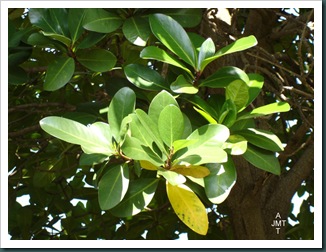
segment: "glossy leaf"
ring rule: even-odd
[[[49,37],[53,39],[62,43],[68,47],[71,45],[71,41],[70,38],[69,38],[65,36],[60,34],[52,33],[42,32],[42,33],[44,36]]]
[[[107,35],[105,34],[94,32],[88,32],[88,33],[83,39],[77,46],[76,48],[79,49],[84,49],[92,47],[92,46],[97,44],[100,41]]]
[[[114,31],[120,27],[122,23],[122,19],[120,17],[113,13],[106,11],[102,9],[90,8],[91,9],[87,9],[84,20],[83,27],[88,30],[100,33],[109,33]]]
[[[217,122],[211,115],[204,111],[198,108],[194,107],[195,110],[206,119],[209,123],[214,124],[218,123]]]
[[[122,149],[123,153],[128,157],[135,160],[145,160],[151,163],[156,166],[160,166],[164,163],[150,148],[143,145],[141,141],[136,138],[128,136],[126,136],[126,138],[124,142],[123,141]]]
[[[249,88],[249,98],[247,104],[247,106],[254,101],[261,91],[264,83],[264,78],[263,76],[258,74],[250,73],[249,75],[248,73],[249,81],[247,84]]]
[[[235,123],[237,115],[237,110],[236,106],[232,100],[230,99],[229,99],[225,101],[221,109],[220,115],[218,121],[219,123],[223,123],[225,126],[230,127]]]
[[[205,59],[210,57],[214,55],[215,53],[215,45],[211,38],[209,38],[205,40],[201,46],[200,49],[198,57],[198,61],[197,66],[198,64],[198,70],[203,71],[202,64]]]
[[[249,98],[249,93],[247,84],[241,80],[233,80],[226,88],[226,99],[228,99],[232,100],[236,107],[237,111],[242,111],[246,106],[248,102]]]
[[[141,51],[140,56],[141,58],[146,59],[152,59],[156,60],[175,66],[180,68],[186,71],[189,75],[193,77],[193,75],[189,69],[181,62],[177,59],[162,49],[158,47],[154,46],[148,46]]]
[[[49,9],[41,8],[31,8],[28,13],[28,16],[31,23],[40,28],[45,32],[58,33],[58,32],[54,23],[53,22],[49,12]]]
[[[72,44],[76,44],[74,43],[79,39],[82,34],[84,30],[83,25],[86,9],[76,8],[71,8],[70,10],[69,8],[68,19],[68,25],[70,33],[70,37],[72,41]]]
[[[210,173],[209,169],[203,166],[189,165],[176,165],[171,168],[171,171],[173,171],[179,174],[181,174],[185,176],[190,176],[196,178],[202,178],[208,176]]]
[[[152,100],[149,106],[148,113],[149,117],[153,120],[154,123],[158,123],[158,121],[160,114],[165,107],[169,105],[174,105],[178,107],[179,106],[177,102],[173,96],[171,94],[164,90],[163,90],[155,96]]]
[[[63,36],[68,37],[69,35],[68,24],[67,22],[68,18],[68,14],[67,9],[63,8],[51,8],[47,10],[49,10],[50,16],[58,34],[65,35]],[[48,19],[47,21],[49,21]]]
[[[182,59],[193,67],[196,67],[196,57],[195,50],[187,34],[180,24],[174,20],[170,17],[162,14],[154,14],[149,16],[150,26],[153,33],[166,47]]]
[[[274,152],[266,151],[252,145],[248,145],[247,150],[243,155],[244,158],[250,163],[258,168],[259,168],[265,171],[272,173],[276,175],[280,175],[281,171],[280,165],[278,160]]]
[[[89,69],[96,72],[105,72],[111,70],[115,65],[117,60],[114,54],[113,55],[110,51],[103,49],[93,49],[91,50],[78,50],[76,54],[77,60],[83,65]]]
[[[150,29],[148,22],[142,18],[137,16],[135,17],[131,17],[125,20],[122,29],[123,33],[128,40],[135,45],[141,46],[145,46],[151,32]]]
[[[115,207],[109,211],[114,215],[120,217],[127,217],[132,216],[137,214],[141,211],[149,204],[153,197],[155,193],[158,183],[159,179],[146,178],[142,178],[135,181],[130,181],[129,188],[123,200]]]
[[[183,117],[182,113],[178,107],[174,105],[169,105],[164,108],[160,114],[158,122],[158,127],[159,133],[163,141],[168,147],[172,147],[174,141],[175,141],[181,138],[184,130],[184,126]]]
[[[249,82],[249,79],[246,73],[242,70],[236,67],[231,66],[227,66],[221,68],[211,75],[206,79],[200,83],[200,87],[204,86],[214,88],[224,88],[226,87],[232,82],[239,79],[247,83]]]
[[[128,88],[129,87],[126,87],[122,88],[115,94],[110,103],[108,111],[108,121],[111,127],[112,134],[117,142],[121,141],[120,140],[120,133],[123,119],[134,111],[135,107],[136,100],[136,96],[132,89]]]
[[[226,199],[235,183],[237,178],[236,171],[234,164],[230,157],[227,162],[222,164],[209,164],[205,166],[210,170],[210,175],[204,178],[205,191],[208,198],[212,203],[216,204],[220,204]]]
[[[277,152],[278,151],[282,151],[283,149],[282,143],[278,137],[272,133],[268,131],[259,129],[249,128],[244,130],[236,132],[246,138],[250,143],[261,148],[268,150]]]
[[[100,180],[98,186],[98,198],[100,207],[102,210],[106,210],[110,209],[114,207],[121,202],[125,195],[128,189],[129,183],[129,169],[126,163],[122,164],[116,165],[112,167],[108,167],[109,170],[106,172]]]
[[[198,141],[197,139],[179,139],[181,140],[177,140],[173,143],[174,151],[175,152],[176,152],[181,149],[185,148],[191,145],[192,145]]]
[[[186,79],[183,75],[179,75],[175,81],[171,83],[170,88],[174,93],[180,93],[191,94],[195,94],[198,92],[198,88],[196,88],[193,84],[193,83]]]
[[[179,218],[183,222],[191,229],[196,232],[202,235],[206,235],[208,228],[208,219],[205,207],[197,196],[194,192],[190,190],[190,188],[184,185],[180,186],[181,185],[174,186],[168,183],[167,184],[167,194],[172,207]]]
[[[73,59],[69,57],[65,58],[62,58],[51,63],[48,67],[44,83],[44,90],[49,91],[54,91],[61,88],[62,87],[69,82],[72,77],[74,73],[75,68],[75,64]]]
[[[257,45],[257,41],[255,37],[253,35],[249,35],[251,36],[241,38],[232,43],[225,47],[224,47],[218,51],[217,52],[215,55],[204,60],[202,64],[202,70],[210,63],[218,58],[228,54],[237,52],[245,50]]]
[[[163,176],[167,181],[169,183],[172,185],[177,185],[182,184],[186,182],[186,178],[181,174],[179,174],[173,171],[169,170],[163,170],[161,169],[160,171],[159,169],[157,174]]]
[[[218,117],[217,113],[214,108],[199,96],[197,95],[191,95],[193,96],[188,96],[185,98],[186,100],[194,105],[214,118],[218,118]]]
[[[145,160],[141,160],[140,163],[141,168],[149,170],[158,170],[158,167],[149,162]]]
[[[224,149],[229,149],[229,151],[228,153],[232,155],[241,155],[246,152],[247,146],[247,141],[243,136],[239,135],[230,135],[230,136],[223,146]]]
[[[108,155],[108,156],[112,154],[113,150],[112,151],[110,140],[106,139],[104,134],[108,134],[108,132],[101,132],[100,126],[93,126],[94,130],[90,130],[90,128],[82,124],[69,119],[53,116],[48,117],[44,118],[40,121],[40,125],[42,129],[51,135],[64,141],[74,144],[80,145],[89,151],[85,152],[88,154],[95,153],[99,153]]]
[[[125,74],[128,80],[133,84],[138,87],[142,89],[153,91],[160,91],[166,89],[168,89],[168,86],[164,79],[157,71],[150,69],[150,68],[143,65],[135,64],[128,64],[124,69]]]
[[[83,153],[80,155],[79,164],[81,166],[91,166],[102,163],[108,158],[106,155],[100,154],[89,154]]]
[[[238,116],[237,120],[241,120],[246,119],[258,117],[267,115],[282,112],[287,112],[291,109],[289,104],[285,102],[278,102],[274,103],[259,107],[255,109],[254,109],[250,112],[245,112]]]

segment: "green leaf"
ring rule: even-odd
[[[135,17],[131,17],[125,20],[125,21],[122,28],[123,33],[128,40],[135,45],[140,46],[145,46],[151,32],[150,29],[148,22],[142,18],[137,16]]]
[[[183,116],[182,113],[178,107],[174,105],[169,105],[164,108],[160,114],[158,122],[158,127],[159,133],[163,141],[167,146],[171,148],[174,141],[175,141],[181,138],[183,134],[184,128]]]
[[[54,23],[52,20],[51,15],[50,17],[49,9],[39,8],[41,9],[35,8],[31,8],[28,13],[29,19],[32,24],[40,28],[45,32],[58,33],[58,32]]]
[[[73,59],[69,57],[65,58],[62,58],[51,63],[48,67],[44,83],[44,90],[49,91],[54,91],[59,89],[69,82],[74,73],[75,68],[75,64]]]
[[[218,163],[210,164],[205,165],[210,171],[210,175],[204,178],[205,190],[207,196],[212,203],[216,204],[220,204],[226,199],[230,192],[236,181],[236,170],[233,162],[231,158],[229,157],[227,162],[222,164],[216,164]]]
[[[174,20],[170,17],[162,14],[154,14],[149,17],[150,22],[150,26],[153,33],[165,46],[182,59],[196,69],[196,55],[195,50],[187,34],[180,24]]]
[[[249,98],[249,93],[247,84],[241,80],[233,80],[226,88],[226,99],[231,99],[235,105],[238,112],[239,111],[244,110],[246,106]]]
[[[109,211],[114,215],[120,217],[127,217],[132,216],[137,214],[141,211],[149,204],[153,197],[155,193],[158,183],[159,179],[143,178],[135,181],[130,181],[129,188],[123,200],[115,207]]]
[[[250,143],[261,148],[268,150],[277,152],[278,151],[282,151],[283,149],[282,143],[278,137],[269,131],[251,128],[246,129],[241,131],[238,131],[237,134],[239,134],[246,138]]]
[[[168,89],[168,86],[166,82],[162,76],[156,71],[151,69],[150,68],[143,65],[135,64],[128,64],[124,69],[125,74],[128,80],[133,84],[138,87],[142,89],[153,91],[160,91],[166,89]]]
[[[91,166],[102,163],[107,159],[107,155],[99,154],[89,154],[83,153],[80,155],[79,164],[81,166]]]
[[[141,58],[146,59],[152,59],[156,60],[175,66],[184,70],[192,77],[193,77],[193,74],[192,73],[184,64],[174,57],[166,52],[162,49],[155,46],[148,46],[141,51],[140,56]]]
[[[64,118],[54,116],[50,116],[42,119],[40,123],[41,128],[49,134],[64,141],[74,144],[80,145],[87,150],[86,154],[97,153],[105,154],[109,156],[112,155],[112,150],[110,140],[105,138],[104,132],[101,132],[99,125],[93,126],[93,130],[86,126],[80,123]],[[109,134],[106,131],[105,134]]]
[[[67,24],[68,14],[67,9],[63,8],[50,8],[49,11],[51,18],[58,34],[65,35],[63,36],[67,37],[69,36],[68,23]]]
[[[168,155],[168,154],[165,149],[164,145],[159,133],[158,127],[153,121],[143,110],[137,109],[136,108],[135,112],[141,124],[145,134],[149,134],[148,135],[153,141],[157,146],[162,153]]]
[[[210,63],[218,58],[228,54],[237,52],[245,50],[257,45],[257,41],[255,37],[252,35],[250,35],[250,36],[242,38],[239,39],[227,46],[219,50],[215,55],[204,60],[202,64],[202,70]]]
[[[177,185],[182,184],[186,182],[186,178],[181,174],[179,174],[173,171],[168,170],[164,170],[160,169],[159,171],[158,169],[157,175],[161,175],[162,176],[172,185]]]
[[[253,102],[259,94],[261,92],[264,82],[264,77],[258,74],[250,73],[249,75],[248,73],[249,80],[248,84],[247,82],[249,89],[249,98],[247,104],[247,106]]]
[[[115,65],[117,60],[114,54],[107,50],[103,49],[93,49],[89,50],[78,50],[76,53],[77,60],[83,65],[89,69],[96,72],[105,72],[111,70]]]
[[[218,121],[218,123],[223,123],[225,126],[230,127],[235,123],[237,115],[237,110],[236,106],[232,100],[230,99],[229,99],[225,101],[221,109],[220,115]]]
[[[209,38],[205,40],[201,46],[200,49],[198,57],[198,62],[197,64],[200,71],[203,71],[202,64],[205,59],[210,57],[214,55],[215,53],[215,45],[211,38]]]
[[[237,120],[241,120],[246,119],[258,117],[267,115],[282,112],[287,112],[291,109],[289,104],[285,102],[277,102],[275,103],[274,103],[259,107],[255,109],[254,109],[250,112],[245,112],[239,115],[237,119]]]
[[[102,9],[91,8],[86,10],[85,18],[84,20],[83,27],[87,30],[88,30],[100,33],[109,33],[114,31],[118,29],[121,25],[123,21],[120,17],[113,13],[106,11]]]
[[[198,141],[197,139],[179,139],[181,140],[177,140],[174,142],[173,143],[174,152],[176,152],[181,149],[188,147],[190,145],[192,145]]]
[[[49,37],[62,43],[68,47],[71,45],[71,40],[67,37],[63,35],[54,33],[42,32],[42,33],[45,37]]]
[[[28,81],[28,77],[26,72],[20,67],[11,66],[8,70],[8,81],[10,85],[20,85],[25,83]]]
[[[202,235],[206,235],[208,230],[208,219],[205,207],[197,196],[190,188],[183,184],[174,186],[167,182],[167,194],[172,207],[179,218],[183,222],[191,229],[196,232]]]
[[[166,9],[159,9],[155,11],[158,12],[164,12],[164,14],[169,16],[175,20],[183,27],[188,28],[197,26],[201,21],[202,17],[202,10],[198,8],[168,8]]]
[[[247,141],[243,136],[239,135],[230,135],[230,136],[223,146],[224,149],[229,149],[228,153],[232,155],[241,155],[246,152],[247,146]]]
[[[243,155],[244,158],[250,163],[258,168],[274,174],[276,175],[280,175],[281,171],[280,165],[278,160],[274,152],[266,151],[249,144],[248,143],[247,150]]]
[[[164,164],[164,161],[159,158],[148,146],[144,146],[142,142],[136,138],[135,137],[131,137],[127,135],[124,142],[123,141],[122,149],[123,153],[128,157],[135,160],[145,160],[151,163],[156,166],[160,166]]]
[[[124,87],[119,90],[113,97],[109,106],[108,113],[108,121],[111,127],[112,134],[117,142],[121,141],[120,140],[120,133],[123,119],[130,114],[134,112],[136,100],[136,96],[133,90],[127,87]]]
[[[217,122],[211,115],[204,111],[195,107],[193,107],[197,112],[205,118],[208,122],[212,124],[216,124]]]
[[[211,106],[204,100],[199,96],[197,95],[193,95],[185,97],[185,100],[191,103],[214,118],[218,118],[217,111],[216,113],[215,109]]]
[[[128,166],[125,162],[124,164],[119,164],[109,168],[109,169],[103,176],[100,180],[98,186],[98,198],[100,207],[102,210],[106,210],[110,209],[114,207],[121,202],[125,195],[128,189],[129,183],[129,170]]]
[[[152,119],[154,123],[158,123],[158,121],[160,114],[165,107],[169,105],[174,105],[178,107],[178,104],[174,97],[171,94],[164,90],[163,90],[155,96],[152,100],[149,106],[148,113],[149,117]]]
[[[175,81],[170,85],[171,90],[175,93],[182,93],[191,94],[195,94],[198,92],[198,88],[197,88],[189,81],[182,75],[179,75]]]
[[[83,39],[77,46],[76,48],[79,49],[84,49],[92,47],[94,45],[95,45],[105,37],[106,37],[106,34],[99,33],[93,32],[88,32],[88,33]]]
[[[78,39],[79,39],[83,32],[84,31],[83,26],[84,19],[86,11],[86,9],[76,8],[71,8],[69,9],[68,18],[68,25],[70,33],[70,37],[72,41],[73,46]]]
[[[228,66],[221,68],[211,75],[206,79],[200,83],[199,87],[206,86],[206,87],[217,88],[223,88],[227,87],[230,83],[236,80],[241,80],[248,84],[249,80],[249,79],[246,73],[240,69],[236,67]]]

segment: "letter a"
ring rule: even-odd
[[[278,212],[275,218],[275,219],[280,218],[281,220],[281,217],[279,213],[280,212]]]

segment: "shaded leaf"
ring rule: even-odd
[[[74,73],[75,68],[75,64],[73,59],[69,57],[65,58],[62,58],[51,63],[48,67],[44,83],[44,90],[49,91],[55,91],[55,90],[59,89],[69,82]]]
[[[216,204],[220,204],[226,199],[230,192],[236,181],[236,170],[233,162],[231,158],[229,157],[227,162],[222,164],[207,164],[206,166],[210,171],[210,175],[204,178],[205,191],[207,196],[212,203]]]
[[[120,217],[127,217],[132,216],[137,214],[141,211],[149,204],[153,197],[155,193],[158,183],[159,179],[143,178],[136,181],[130,181],[129,188],[123,200],[115,207],[109,211],[114,215]]]
[[[124,66],[124,71],[127,78],[131,83],[138,87],[142,89],[154,91],[160,91],[163,89],[168,89],[168,86],[164,79],[157,71],[150,69],[150,68],[143,65],[135,64],[130,64],[125,67]]]
[[[281,171],[280,165],[278,160],[274,152],[266,151],[252,145],[248,144],[247,149],[247,150],[243,155],[244,158],[250,163],[258,168],[274,174],[276,175],[280,175]]]
[[[145,46],[149,37],[150,33],[151,33],[149,25],[147,21],[140,17],[131,17],[127,19],[124,22],[122,29],[123,33],[128,40],[135,45],[141,46]]]
[[[36,8],[31,8],[28,13],[28,16],[31,23],[40,28],[45,32],[58,33],[58,32],[54,23],[52,20],[51,15],[50,17],[49,9],[43,9],[45,8],[40,9]]]
[[[181,26],[186,28],[191,27],[197,26],[200,22],[202,18],[202,10],[198,8],[167,8],[169,9],[164,9],[164,14],[169,16],[178,22]],[[156,11],[158,12],[162,12],[162,8]]]
[[[278,137],[272,133],[268,131],[259,129],[249,128],[244,130],[236,132],[246,138],[250,143],[264,149],[272,151],[282,151],[283,149],[282,143]]]
[[[246,73],[242,70],[236,67],[231,66],[227,66],[219,69],[214,73],[208,77],[208,78],[201,82],[199,86],[204,86],[214,88],[223,88],[227,87],[230,83],[236,80],[242,80],[246,83],[248,83],[249,79]]]
[[[182,59],[189,64],[195,68],[197,63],[196,58],[195,50],[187,34],[180,24],[174,20],[170,17],[162,14],[154,14],[149,16],[150,26],[153,33],[165,46]]]
[[[68,25],[70,33],[70,37],[72,41],[72,44],[76,44],[74,43],[79,39],[82,34],[84,30],[83,25],[86,9],[76,8],[71,8],[69,9],[68,18]]]
[[[120,133],[123,119],[134,111],[135,107],[136,100],[136,96],[132,89],[128,88],[129,87],[126,87],[122,88],[115,94],[110,103],[108,111],[108,121],[111,127],[112,134],[117,142],[121,141],[120,140]]]
[[[180,186],[181,185],[174,186],[168,183],[167,184],[167,194],[172,207],[179,218],[183,222],[191,229],[196,232],[202,235],[206,235],[208,228],[208,219],[205,207],[197,196],[194,192],[190,190],[190,188],[184,185]]]
[[[108,171],[103,175],[99,182],[98,187],[98,196],[99,204],[102,210],[106,210],[110,209],[114,207],[121,202],[125,195],[128,189],[129,183],[129,170],[128,165],[124,163],[110,167]]]
[[[215,45],[211,38],[207,38],[203,43],[200,48],[199,54],[198,57],[198,61],[197,66],[198,64],[198,70],[203,71],[202,64],[205,59],[210,57],[214,55],[215,53]]]
[[[117,60],[114,54],[107,50],[103,49],[94,49],[90,50],[78,50],[76,53],[77,60],[83,65],[89,69],[96,72],[105,72],[111,70],[115,65]]]
[[[54,33],[42,32],[42,33],[45,37],[49,37],[53,39],[62,43],[68,47],[71,45],[71,41],[70,38],[67,37],[63,35]]]
[[[102,9],[91,8],[86,10],[86,12],[84,20],[83,27],[88,30],[100,33],[109,33],[114,31],[120,27],[123,21],[120,17],[113,13],[106,11]]]

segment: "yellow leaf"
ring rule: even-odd
[[[158,170],[157,166],[154,165],[148,161],[144,160],[141,160],[140,163],[141,167],[148,170]]]
[[[205,207],[195,193],[188,187],[183,184],[174,186],[167,182],[167,194],[170,202],[175,212],[181,221],[187,225],[191,229],[195,232],[202,235],[206,235],[208,230],[208,219]]]
[[[174,165],[170,170],[175,172],[186,176],[190,176],[196,178],[202,178],[208,176],[210,173],[209,169],[203,166],[189,165]]]

